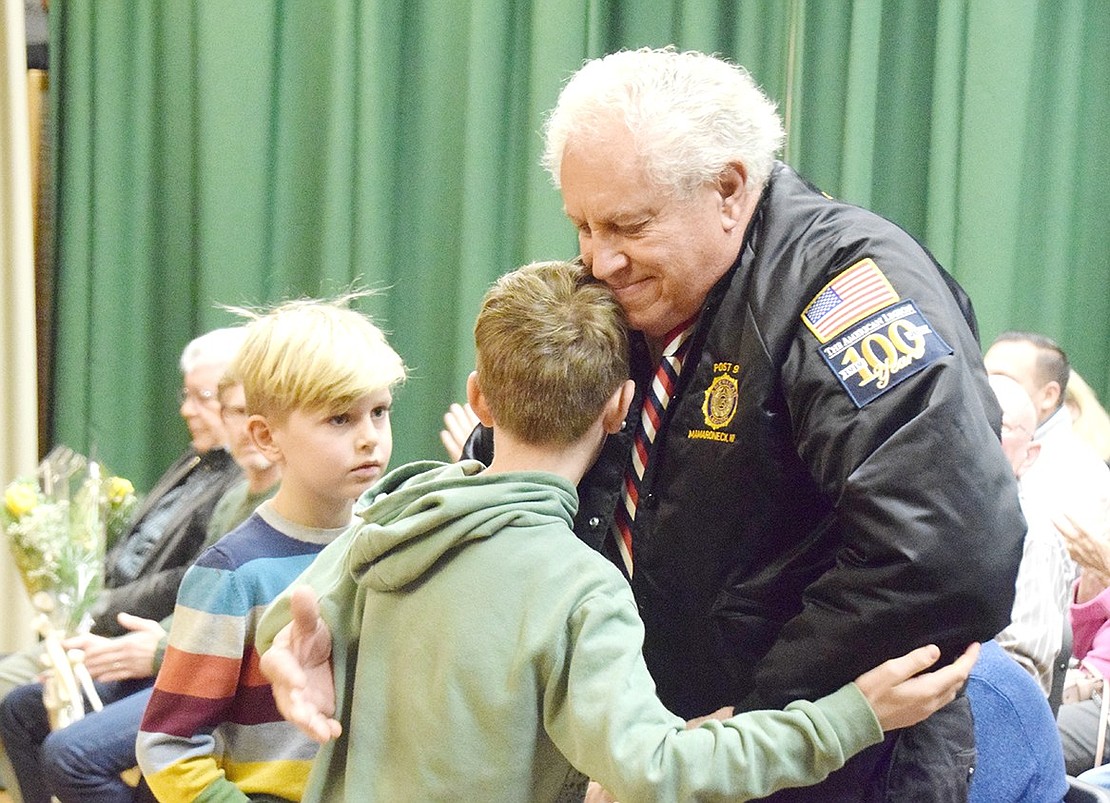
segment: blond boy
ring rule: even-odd
[[[275,496],[199,558],[182,581],[168,647],[137,741],[137,758],[153,792],[162,801],[274,799],[299,800],[316,746],[280,717],[259,666],[253,637],[258,613],[329,543],[350,525],[353,501],[385,472],[392,446],[390,424],[391,388],[405,377],[405,367],[379,330],[362,315],[344,307],[349,297],[334,302],[300,301],[287,303],[249,323],[246,343],[228,372],[244,384],[250,434],[261,455],[281,468],[281,483]]]
[[[974,661],[974,649],[952,667],[903,683],[940,655],[933,646],[888,663],[815,703],[792,703],[786,711],[756,711],[689,730],[658,701],[640,651],[644,631],[629,586],[614,566],[575,537],[569,528],[578,504],[574,486],[594,461],[606,435],[621,427],[631,396],[623,318],[610,293],[569,263],[545,263],[522,268],[502,278],[486,296],[475,330],[478,368],[468,380],[468,399],[482,422],[495,430],[496,450],[492,463],[412,464],[390,473],[366,496],[360,524],[326,549],[300,579],[321,596],[318,610],[308,588],[283,595],[260,621],[259,643],[274,642],[262,661],[282,711],[324,744],[314,765],[305,800],[350,801],[427,800],[546,801],[582,795],[580,770],[600,781],[623,801],[740,800],[819,780],[864,747],[882,740],[882,729],[916,723],[952,697]]]

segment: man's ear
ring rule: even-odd
[[[258,451],[266,458],[272,462],[280,462],[282,455],[282,451],[276,440],[274,431],[269,422],[265,417],[256,414],[249,417],[246,426],[251,439]]]
[[[1020,479],[1036,461],[1041,451],[1042,443],[1034,441],[1028,447],[1026,455],[1024,459],[1017,469],[1015,475]]]
[[[1057,410],[1060,405],[1061,399],[1061,392],[1059,383],[1055,381],[1050,381],[1041,387],[1039,404],[1042,409],[1038,409],[1038,421],[1042,421]]]
[[[614,392],[607,403],[603,411],[602,420],[603,427],[606,434],[614,434],[620,430],[627,416],[629,408],[634,396],[635,386],[633,380],[627,379]]]
[[[472,371],[467,380],[467,400],[481,423],[488,428],[493,428],[494,420],[481,389],[477,371]]]
[[[747,184],[747,171],[742,162],[732,162],[727,165],[717,177],[717,191],[720,197],[722,222],[729,231],[742,221],[745,207]]]

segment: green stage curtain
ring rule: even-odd
[[[1006,327],[1037,329],[1058,338],[1105,400],[1110,394],[1109,241],[1107,185],[1110,5],[1099,0],[1047,3],[1002,0],[685,0],[404,0],[235,0],[56,0],[51,6],[56,172],[57,331],[52,438],[94,454],[145,488],[186,444],[186,433],[176,411],[177,357],[190,336],[235,320],[221,305],[257,305],[292,296],[333,295],[354,284],[381,290],[364,304],[413,370],[395,403],[395,462],[442,454],[436,436],[446,404],[461,397],[472,362],[471,327],[479,299],[493,277],[527,260],[574,256],[575,240],[558,196],[538,166],[542,120],[564,79],[585,59],[622,47],[669,44],[719,53],[745,65],[779,103],[790,128],[785,158],[829,192],[873,208],[922,239],[973,294],[986,340]]]

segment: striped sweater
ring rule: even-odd
[[[297,577],[323,547],[346,529],[320,530],[296,525],[279,516],[267,501],[250,518],[202,554],[181,582],[167,651],[141,725],[136,747],[139,765],[159,801],[203,801],[248,800],[247,795],[266,794],[299,801],[317,745],[281,717],[272,698],[270,686],[259,670],[259,656],[254,644],[256,621],[270,601]]]

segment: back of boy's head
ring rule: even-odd
[[[498,427],[504,428],[525,442],[537,445],[566,445],[585,435],[614,391],[629,377],[627,331],[624,316],[612,293],[577,263],[545,262],[531,264],[502,276],[486,294],[475,326],[476,360],[480,388]]]
[[[297,409],[345,408],[360,398],[403,381],[407,371],[400,357],[388,344],[382,332],[366,316],[346,306],[358,293],[331,300],[304,299],[286,302],[265,313],[236,310],[254,319],[247,326],[247,337],[228,373],[243,384],[248,412],[278,419]]]

